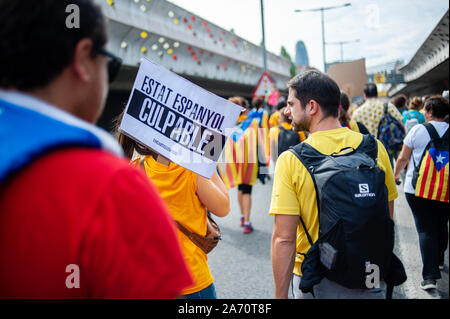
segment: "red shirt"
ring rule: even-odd
[[[174,224],[165,206],[154,187],[143,174],[123,160],[103,151],[83,149],[66,149],[49,154],[36,161],[0,188],[0,298],[173,298],[193,282],[186,266],[178,243]],[[77,274],[72,270],[65,272],[68,265],[78,265],[80,288],[68,288],[65,280]]]

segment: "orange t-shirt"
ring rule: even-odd
[[[206,208],[201,202],[197,194],[197,175],[190,171],[172,162],[167,166],[158,162],[151,156],[146,156],[144,163],[146,174],[156,187],[168,207],[172,218],[180,223],[190,231],[205,237],[207,229],[207,217]],[[207,287],[213,283],[213,278],[208,265],[206,254],[187,237],[181,231],[177,229],[179,240],[184,257],[192,276],[194,280],[194,284],[183,291],[184,295],[197,292]],[[132,162],[138,166],[140,158]]]

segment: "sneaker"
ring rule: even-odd
[[[424,290],[436,289],[437,288],[436,281],[435,279],[427,279],[423,281],[422,281],[420,285],[420,287]]]
[[[243,227],[244,227],[245,223],[245,219],[244,216],[241,216],[240,219],[240,226]]]
[[[253,226],[252,228],[251,224],[249,225],[245,225],[243,231],[244,234],[248,234],[252,232],[253,230]]]
[[[440,271],[444,270],[444,265],[439,265],[439,270],[442,270]]]

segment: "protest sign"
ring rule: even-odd
[[[354,98],[359,97],[364,95],[364,87],[367,82],[367,77],[366,70],[365,59],[360,59],[352,61],[335,64],[328,67],[327,74],[338,84],[339,88],[345,92],[349,97],[351,101]]]
[[[147,59],[143,59],[134,84],[120,128],[120,131],[179,165],[198,174],[207,178],[211,178],[226,141],[231,132],[243,108],[209,92],[181,77],[153,63]]]

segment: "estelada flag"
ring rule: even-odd
[[[218,167],[219,173],[225,185],[228,189],[236,187],[241,184],[255,185],[257,180],[258,172],[257,147],[258,123],[257,119],[247,119],[239,124],[235,131],[226,142],[223,153],[223,160]]]
[[[444,202],[449,202],[449,153],[448,130],[441,139],[437,133],[430,123],[426,123],[425,126],[430,134],[431,140],[424,152],[420,165],[415,168],[413,183],[416,191],[415,195],[422,198]]]
[[[238,124],[225,145],[221,162],[218,166],[218,171],[223,181],[227,188],[233,188],[241,184],[255,185],[257,181],[260,165],[264,165],[268,166],[270,162],[270,152],[268,116],[268,112],[262,109],[250,111],[246,119]]]

